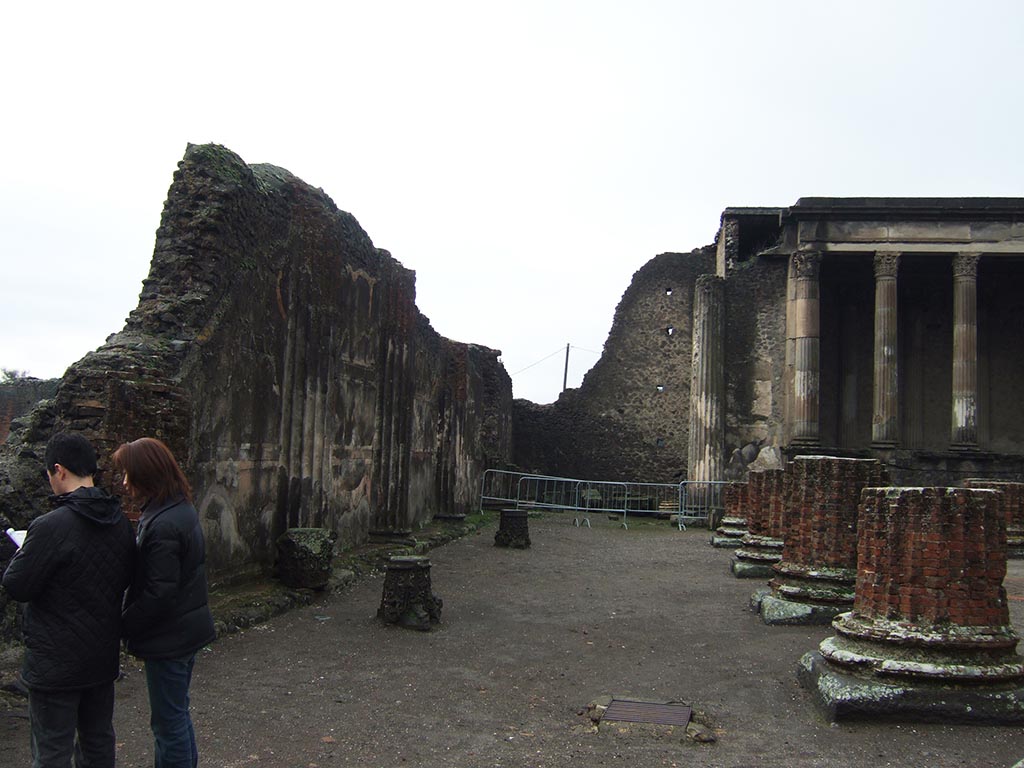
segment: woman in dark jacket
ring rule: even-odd
[[[197,512],[191,503],[191,487],[168,447],[154,438],[142,438],[118,447],[113,456],[114,466],[124,474],[124,488],[142,507],[137,536],[138,555],[136,575],[125,597],[122,623],[128,651],[144,661],[151,712],[151,726],[155,740],[155,768],[194,768],[199,760],[189,708],[189,689],[196,652],[215,639],[214,625],[208,605],[204,539]]]

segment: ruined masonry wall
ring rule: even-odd
[[[692,357],[692,307],[696,277],[714,272],[715,253],[713,246],[686,254],[666,253],[654,258],[635,273],[616,310],[613,322],[601,359],[587,374],[579,389],[566,391],[553,405],[540,406],[520,400],[514,403],[514,462],[522,469],[556,475],[594,479],[660,482],[676,482],[686,478]]]
[[[783,379],[784,374],[786,327],[786,262],[778,259],[758,258],[742,262],[731,267],[725,282],[726,311],[725,375],[726,389],[725,427],[726,479],[744,479],[750,461],[758,454],[744,446],[782,445],[785,401]]]
[[[60,380],[54,379],[43,380],[29,377],[10,380],[0,383],[0,444],[5,442],[9,433],[12,421],[28,413],[40,400],[52,398],[56,391]]]
[[[328,196],[274,165],[249,166],[223,146],[190,146],[175,175],[162,216],[149,275],[125,328],[69,369],[57,393],[53,427],[79,430],[95,441],[104,462],[118,443],[148,434],[168,441],[187,470],[205,530],[211,570],[217,578],[272,565],[276,537],[288,526],[323,526],[336,530],[343,548],[361,543],[371,531],[404,532],[424,524],[440,511],[472,509],[482,471],[509,462],[511,383],[495,351],[440,338],[415,306],[415,275],[374,244],[351,215],[338,210]],[[20,498],[11,482],[0,479],[0,494]],[[26,520],[38,510],[24,507],[15,513]]]

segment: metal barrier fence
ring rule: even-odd
[[[589,513],[622,515],[621,526],[628,528],[627,515],[664,515],[676,518],[680,530],[685,530],[685,523],[706,522],[723,508],[722,486],[726,483],[714,481],[686,481],[676,484],[641,483],[588,480],[503,471],[491,469],[486,471],[481,482],[481,509],[498,509],[514,505],[518,508],[570,511],[576,513],[575,524],[590,526]]]

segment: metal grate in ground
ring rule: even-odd
[[[684,726],[689,722],[692,711],[691,707],[680,704],[650,702],[634,700],[613,698],[603,715],[602,720]]]

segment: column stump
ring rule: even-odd
[[[749,487],[747,483],[733,482],[725,485],[723,492],[724,512],[719,524],[710,539],[711,546],[718,548],[736,548],[740,546],[742,537],[748,532],[746,515],[749,502]]]
[[[501,509],[500,514],[499,528],[494,537],[494,546],[524,549],[531,546],[528,525],[528,513],[526,509]]]
[[[888,485],[888,473],[877,459],[852,459],[818,456],[800,456],[791,464],[791,488],[782,556],[769,583],[771,593],[763,596],[759,607],[762,620],[769,625],[827,625],[840,613],[853,607],[858,553],[858,509],[862,489]]]
[[[837,616],[832,624],[836,632],[800,660],[798,676],[831,720],[874,717],[925,722],[988,724],[1024,724],[1024,658],[1016,653],[1018,637],[1011,627],[1003,580],[1006,573],[1005,524],[994,491],[957,488],[876,488],[863,491],[858,538],[859,557],[853,610]]]
[[[377,614],[384,622],[422,631],[427,631],[440,621],[442,599],[431,592],[430,559],[423,556],[392,556],[387,563],[382,598]]]
[[[1012,559],[1024,559],[1024,483],[1003,481],[980,478],[972,478],[965,481],[966,488],[986,488],[1003,492],[1000,504],[1005,514],[1007,535],[1007,558]]]
[[[730,570],[735,577],[770,579],[774,574],[773,565],[781,559],[783,544],[782,538],[784,501],[786,486],[786,472],[781,469],[769,469],[750,472],[748,480],[749,512],[747,519],[748,531],[741,538],[739,547],[735,551]]]
[[[335,531],[322,528],[292,528],[286,530],[277,540],[277,575],[287,587],[299,588],[321,589],[326,586],[332,573],[333,548],[338,535]]]

